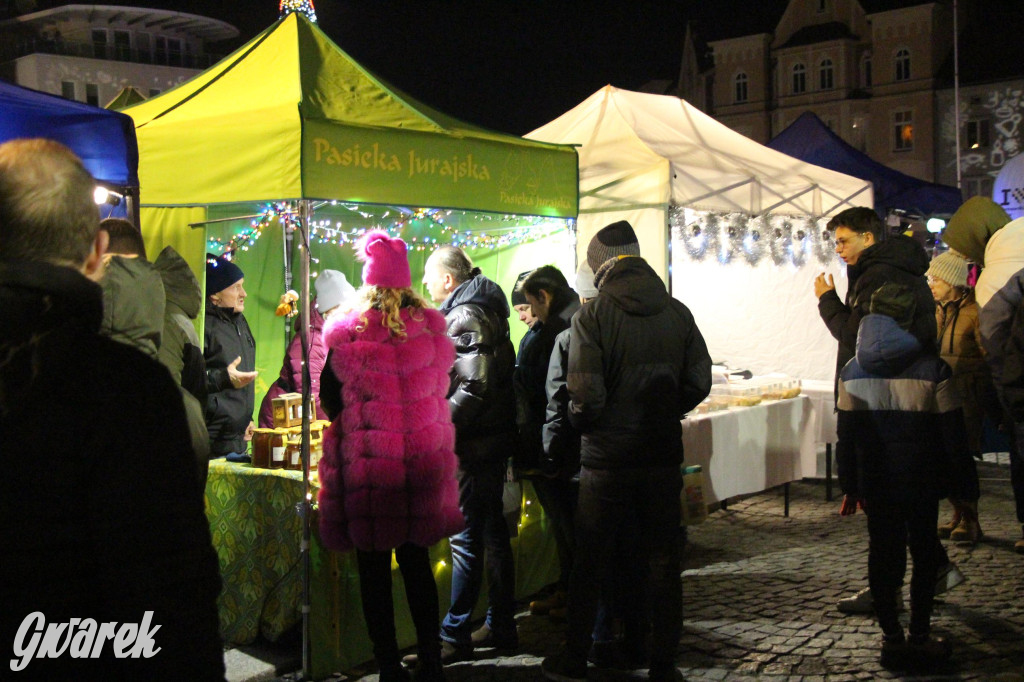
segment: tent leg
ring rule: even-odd
[[[303,533],[300,555],[302,563],[303,585],[302,600],[302,639],[303,643],[302,670],[304,680],[311,680],[311,624],[310,620],[311,588],[311,519],[312,513],[310,482],[310,422],[315,415],[310,414],[311,382],[309,367],[310,277],[309,227],[312,217],[312,208],[310,200],[300,200],[300,221],[296,230],[299,235],[301,293],[300,298],[300,333],[303,363],[302,378],[302,422],[301,453],[304,497],[301,506]]]

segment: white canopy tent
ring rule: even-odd
[[[578,221],[577,256],[583,259],[592,234],[613,221],[628,219],[638,234],[642,255],[692,311],[714,359],[761,374],[777,370],[800,378],[830,380],[834,374],[835,342],[818,316],[812,281],[819,271],[833,274],[842,296],[846,289],[845,269],[820,236],[824,218],[854,206],[873,206],[873,190],[870,182],[803,162],[759,144],[721,124],[679,98],[626,91],[608,85],[565,114],[525,136],[536,140],[578,145],[580,172],[580,213]],[[708,222],[685,222],[687,233],[680,234],[680,208],[721,216],[722,230],[708,230]],[[700,225],[716,246],[696,257],[689,231]],[[754,229],[759,230],[756,245],[742,239]]]
[[[668,282],[668,210],[670,205],[755,216],[767,213],[817,217],[830,215],[852,206],[873,206],[872,183],[813,165],[765,147],[718,122],[678,97],[629,92],[607,85],[563,115],[525,136],[534,140],[578,145],[580,172],[580,206],[577,251],[582,258],[593,233],[609,223],[625,218],[636,229],[645,259]]]

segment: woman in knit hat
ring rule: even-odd
[[[326,320],[332,315],[344,310],[356,291],[340,270],[323,269],[314,281],[316,297],[310,308],[308,345],[309,351],[309,371],[311,390],[315,405],[315,414],[312,418],[323,420],[327,418],[321,407],[319,398],[320,378],[326,359],[326,348],[323,343],[322,332]],[[297,315],[295,322],[295,332],[287,349],[279,377],[270,387],[261,404],[258,419],[260,428],[271,428],[273,424],[273,399],[285,393],[302,392],[303,388],[302,344],[299,332],[300,319]]]
[[[206,364],[207,386],[206,419],[211,441],[211,458],[226,457],[234,461],[246,460],[247,443],[251,438],[253,428],[252,415],[254,406],[255,354],[255,341],[243,313],[247,294],[243,286],[244,274],[237,265],[223,257],[207,254],[206,273],[207,301],[204,326],[204,357]]]
[[[408,679],[401,665],[395,632],[391,579],[391,557],[393,549],[404,580],[409,609],[417,632],[418,655],[417,680],[442,680],[439,601],[427,548],[464,528],[456,481],[455,435],[446,398],[455,351],[446,333],[445,318],[412,289],[406,243],[377,230],[366,235],[357,246],[357,257],[364,261],[363,282],[352,311],[328,322],[323,333],[329,356],[321,377],[320,402],[332,423],[325,437],[323,458],[320,463],[319,526],[323,544],[334,551],[356,550],[363,611],[382,682]]]
[[[949,522],[938,526],[939,536],[959,543],[974,544],[982,535],[978,518],[979,486],[975,458],[980,458],[983,420],[985,413],[999,415],[998,402],[990,373],[983,354],[979,324],[979,311],[973,290],[967,286],[968,265],[964,257],[955,252],[946,252],[933,259],[926,274],[936,305],[936,320],[941,357],[953,368],[953,381],[962,399],[970,457],[961,458],[963,466],[954,479],[958,483],[949,500],[953,507],[953,515]]]

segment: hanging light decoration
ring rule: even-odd
[[[283,18],[289,14],[294,13],[299,13],[304,15],[315,24],[317,20],[312,0],[281,0],[279,4],[279,16]]]

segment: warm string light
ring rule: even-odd
[[[314,7],[311,0],[281,0],[279,4],[279,16],[284,17],[292,13],[299,13],[304,15],[315,24],[317,20]]]
[[[294,206],[286,202],[278,202],[266,206],[257,217],[252,219],[249,225],[236,234],[226,242],[215,236],[208,237],[208,252],[221,253],[228,257],[239,249],[246,251],[257,242],[262,234],[263,229],[275,219],[291,231],[300,224],[299,214]]]
[[[347,228],[343,219],[325,218],[310,221],[310,239],[322,244],[353,245],[369,230],[383,230],[393,237],[403,237],[410,251],[432,251],[440,246],[448,244],[471,250],[493,250],[544,239],[564,229],[572,229],[573,220],[512,215],[476,214],[461,211],[461,217],[470,216],[477,223],[496,222],[495,228],[460,229],[448,221],[456,211],[419,208],[407,214],[397,211],[397,216],[388,223],[383,222],[393,214],[390,209],[379,215],[377,225]],[[208,237],[208,252],[230,254],[239,249],[246,251],[259,239],[264,228],[275,219],[291,231],[302,223],[296,206],[287,202],[279,202],[265,207],[258,217],[251,220],[250,224],[225,242],[217,237]],[[364,221],[376,217],[357,206],[333,201],[329,205],[345,208],[356,214]],[[403,233],[411,230],[413,222],[424,223],[434,235],[408,235]]]

